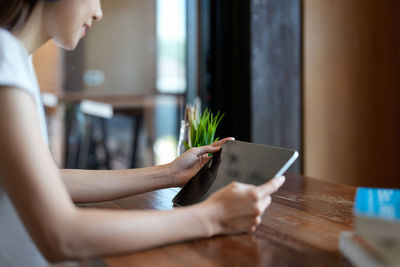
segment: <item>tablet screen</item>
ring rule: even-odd
[[[256,144],[239,141],[229,141],[223,145],[219,152],[215,153],[212,159],[191,179],[173,199],[173,203],[179,206],[183,206],[197,203],[205,199],[216,191],[234,181],[257,185],[263,184],[274,177],[282,175],[290,166],[294,162],[298,155],[297,151],[287,149]]]

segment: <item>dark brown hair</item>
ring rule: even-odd
[[[22,14],[25,16],[24,20],[26,21],[35,6],[39,0],[0,0],[0,27],[7,28],[5,29],[11,30],[21,18]]]

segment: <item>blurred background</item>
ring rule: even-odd
[[[176,149],[180,125],[186,104],[200,103],[201,107],[225,113],[218,132],[219,137],[233,136],[239,140],[298,149],[300,157],[291,171],[320,179],[360,186],[400,187],[400,2],[396,0],[338,0],[332,1],[302,0],[114,0],[102,1],[104,17],[88,33],[75,51],[65,52],[50,41],[33,56],[45,106],[51,142],[51,151],[58,166],[62,168],[117,169],[148,166],[169,162],[177,156]]]

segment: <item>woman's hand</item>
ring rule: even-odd
[[[211,218],[211,235],[249,233],[254,232],[256,228],[261,222],[261,217],[265,210],[271,204],[271,194],[278,190],[285,181],[285,177],[281,176],[273,179],[262,185],[257,186],[235,182],[231,183],[213,194],[200,205],[204,205],[213,210]]]
[[[212,157],[208,156],[209,153],[214,153],[220,150],[220,149],[226,142],[230,140],[234,140],[234,138],[230,137],[217,141],[210,145],[206,146],[192,148],[187,151],[171,162],[169,167],[172,171],[174,179],[174,185],[172,186],[177,186],[181,187],[187,183]]]

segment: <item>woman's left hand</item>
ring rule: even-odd
[[[173,173],[174,179],[174,186],[178,186],[181,187],[187,183],[212,157],[208,156],[209,153],[214,153],[220,150],[220,149],[226,142],[230,140],[234,140],[234,138],[230,137],[217,141],[210,145],[206,146],[192,148],[185,152],[169,164]]]

